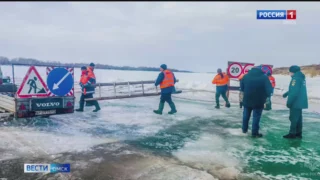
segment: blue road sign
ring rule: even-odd
[[[271,75],[272,73],[272,68],[271,67],[267,65],[263,65],[261,69],[262,69],[262,70],[266,75],[269,71]]]
[[[48,74],[47,81],[47,85],[49,89],[54,95],[59,96],[64,96],[69,93],[72,89],[74,84],[74,80],[72,74],[65,68],[55,68]]]

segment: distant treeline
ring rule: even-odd
[[[12,64],[21,65],[50,66],[61,66],[74,67],[79,68],[83,66],[88,66],[89,63],[61,63],[57,61],[46,61],[48,62],[37,60],[38,59],[26,58],[16,58],[10,59],[6,57],[0,56],[0,64],[3,65],[10,65]],[[159,71],[159,67],[140,67],[120,66],[114,66],[96,63],[95,66],[96,69],[105,69],[120,70],[139,71]],[[173,69],[169,68],[174,72],[186,72],[191,73],[191,71]]]
[[[320,64],[314,64],[312,65],[300,66],[302,72],[306,74],[306,75],[310,75],[312,77],[319,76],[320,74]],[[288,74],[289,72],[289,67],[281,67],[279,68],[274,68],[273,71],[274,74]]]

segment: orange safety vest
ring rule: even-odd
[[[93,71],[90,67],[91,66],[87,67],[88,73],[88,77],[95,79],[96,79],[95,75]]]
[[[84,86],[89,80],[89,76],[86,74],[82,74],[80,80],[80,81]],[[83,88],[83,94],[86,95],[86,90],[87,89]]]
[[[223,73],[223,77],[224,75],[223,79],[220,74],[217,74],[212,81],[212,84],[216,84],[216,86],[222,86],[228,84],[229,80],[229,78],[227,74],[225,73]]]
[[[269,79],[271,84],[273,88],[276,86],[275,78],[273,76],[269,76]]]
[[[160,88],[163,89],[165,88],[174,86],[174,76],[172,72],[168,70],[164,70],[163,72],[164,74],[164,78],[162,82],[160,84]]]

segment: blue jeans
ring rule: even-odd
[[[259,134],[259,127],[260,119],[262,114],[263,108],[259,109],[255,109],[247,107],[244,107],[243,114],[242,130],[245,134],[247,132],[248,128],[249,121],[251,116],[251,112],[253,111],[252,131],[252,135],[256,135]]]

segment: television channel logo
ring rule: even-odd
[[[296,20],[296,10],[257,10],[257,19],[266,20]]]
[[[70,164],[24,164],[24,173],[66,173],[70,172]]]

